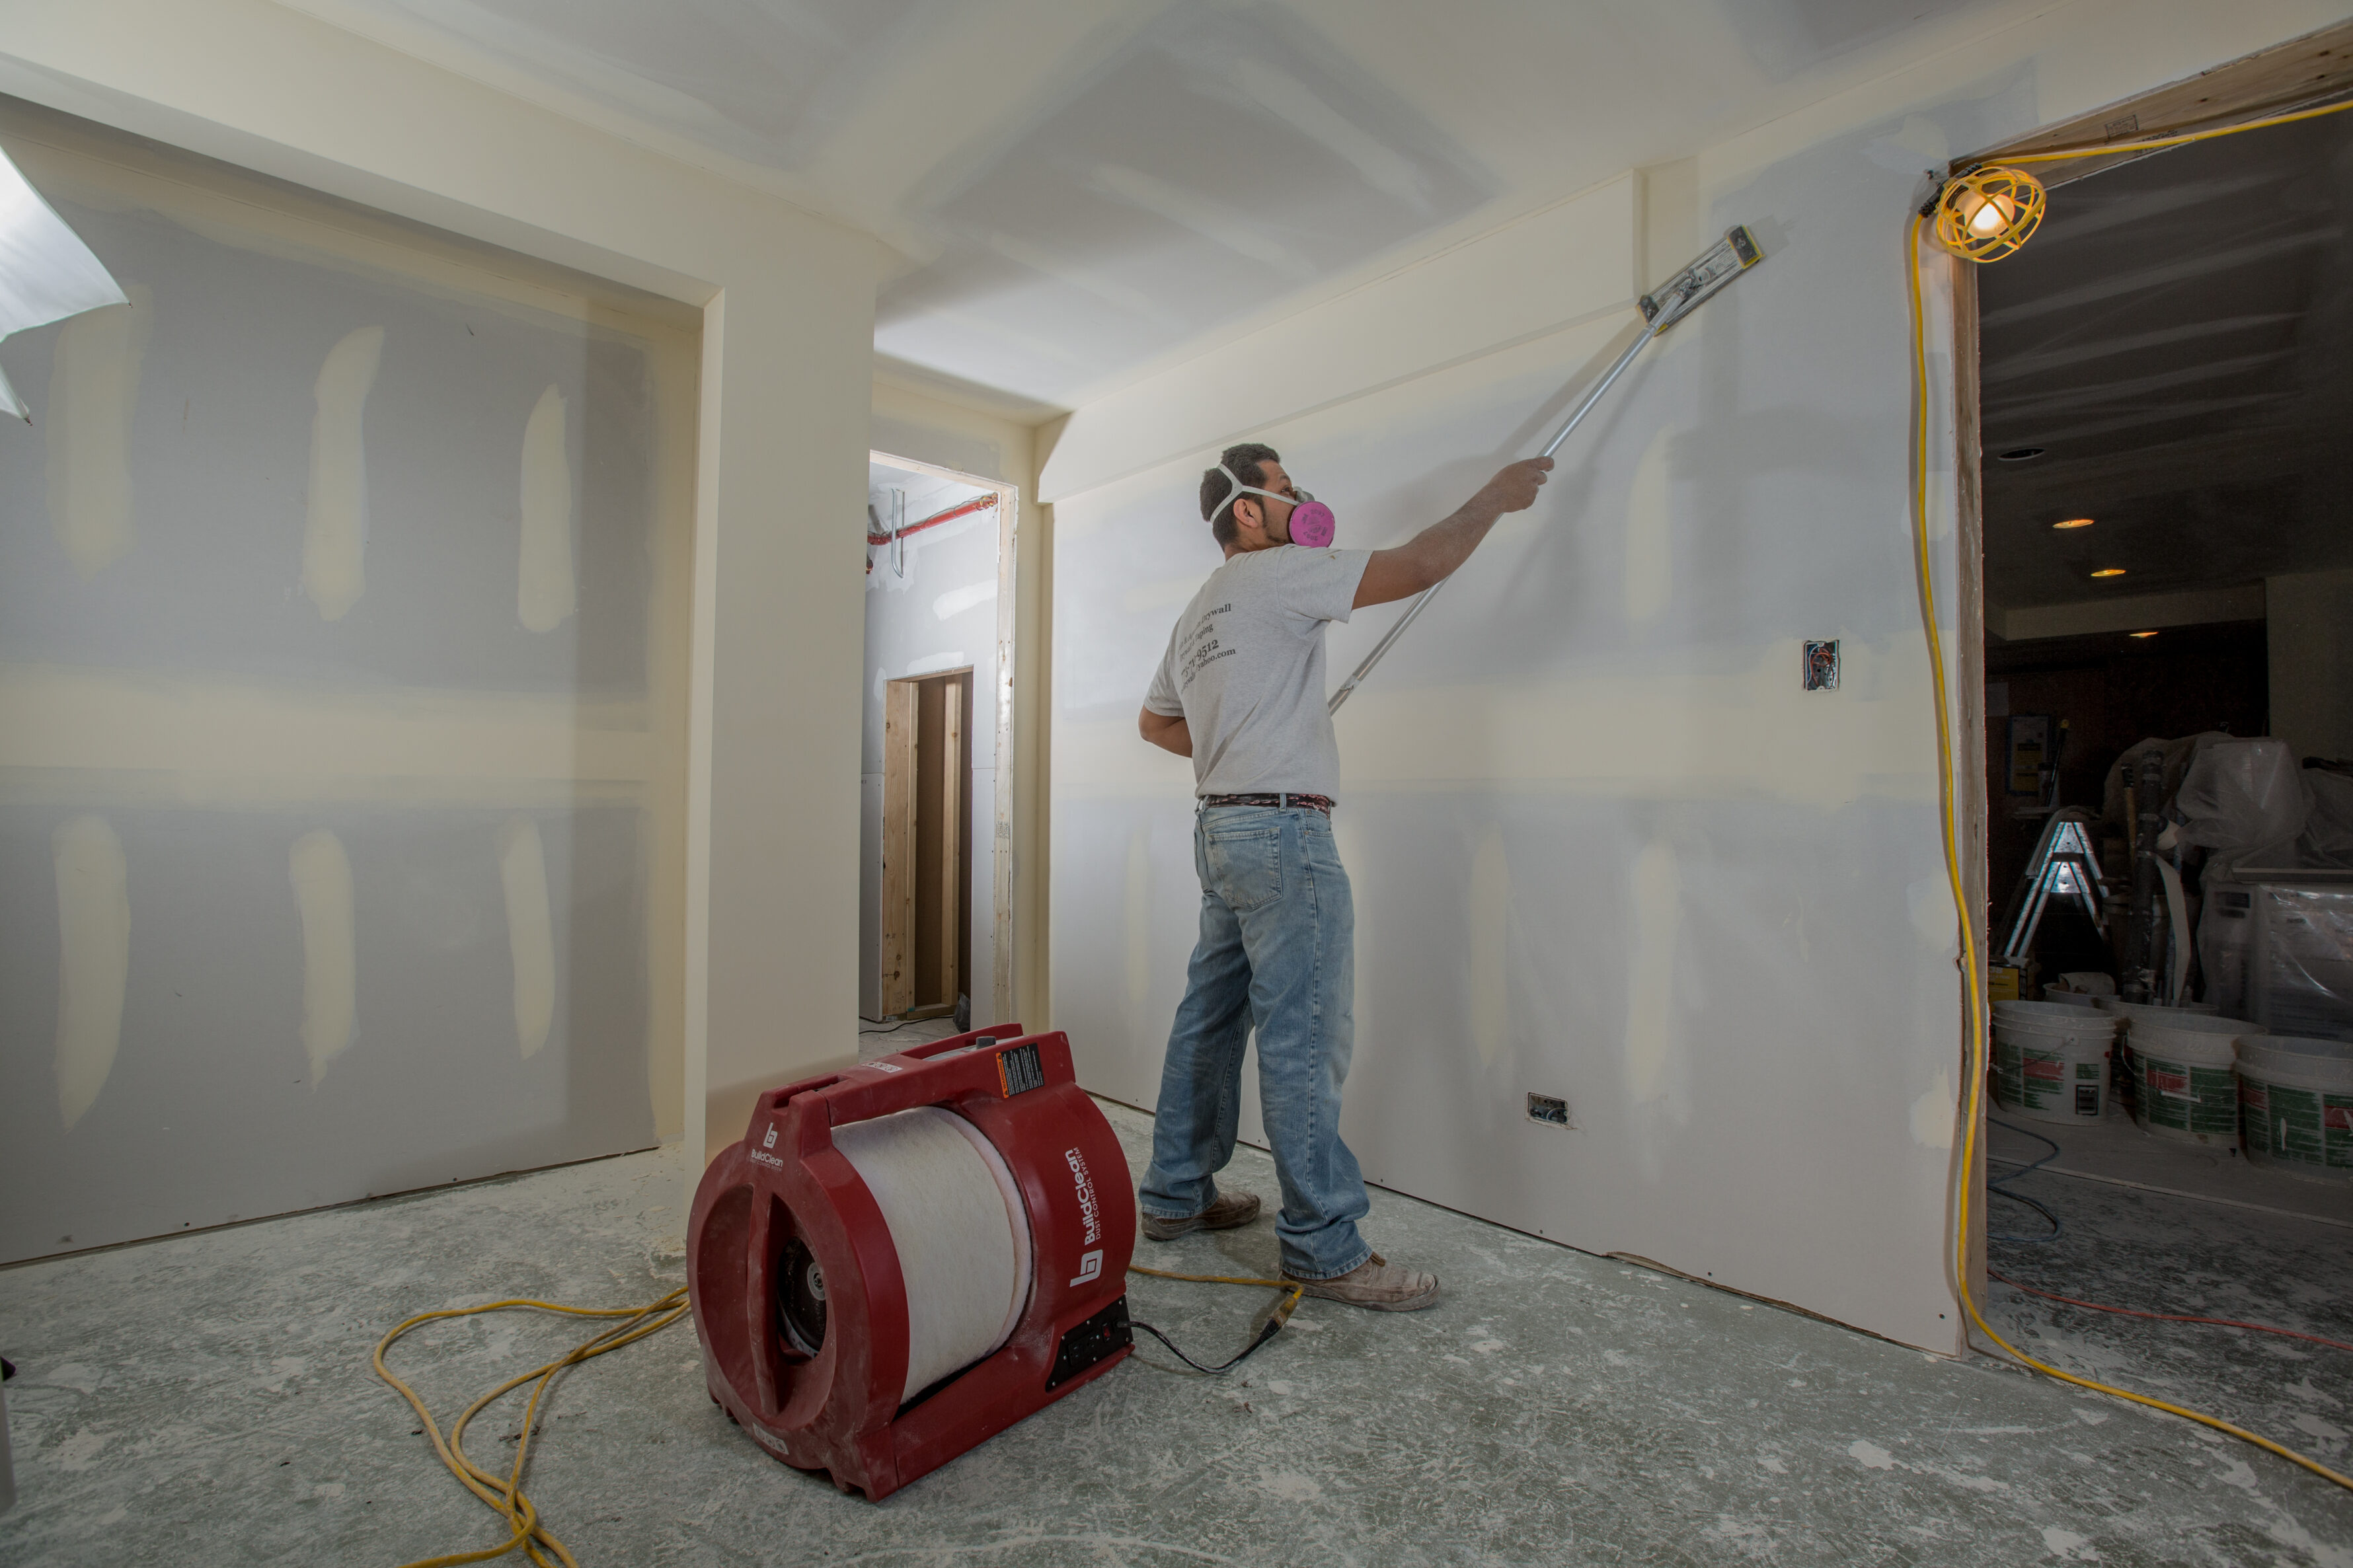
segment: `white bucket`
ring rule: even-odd
[[[2043,990],[2042,999],[2046,1002],[2086,1009],[2094,1007],[2097,999],[2093,994],[2074,992],[2047,985]]]
[[[2238,1086],[2234,1072],[2236,1039],[2267,1033],[2262,1025],[2169,1010],[2171,1016],[2154,1016],[2145,1008],[2128,1016],[2126,1043],[2133,1078],[2132,1115],[2144,1131],[2159,1137],[2218,1147],[2235,1147],[2239,1142]]]
[[[2004,1001],[1994,1004],[1993,1083],[1996,1102],[2026,1117],[2049,1121],[2096,1121],[2105,1113],[2109,1084],[2109,1049],[2116,1026],[2113,1018],[2095,1010],[2064,1004]]]
[[[2241,1037],[2237,1067],[2245,1151],[2250,1161],[2303,1176],[2339,1183],[2353,1182],[2353,1043],[2285,1037]]]

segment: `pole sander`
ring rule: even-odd
[[[1645,348],[1764,258],[1748,228],[1736,225],[1718,242],[1639,301],[1646,326],[1587,392],[1545,447],[1540,455],[1551,458]],[[1443,579],[1418,596],[1328,700],[1328,712],[1335,712],[1450,579]]]

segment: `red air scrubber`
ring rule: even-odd
[[[769,1091],[755,1103],[745,1137],[708,1166],[696,1194],[688,1232],[690,1294],[711,1394],[749,1435],[786,1465],[828,1472],[838,1487],[880,1500],[1117,1364],[1133,1345],[1124,1289],[1137,1220],[1124,1153],[1110,1124],[1076,1084],[1067,1037],[1004,1026],[918,1047],[843,1073]]]

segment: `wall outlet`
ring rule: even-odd
[[[1573,1131],[1577,1125],[1571,1118],[1567,1102],[1560,1098],[1531,1092],[1526,1095],[1527,1116],[1532,1121]]]

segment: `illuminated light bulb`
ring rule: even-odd
[[[1994,235],[2011,221],[2015,214],[2015,205],[2007,197],[1979,198],[1967,226],[1971,233],[1981,237]]]
[[[2090,574],[2093,578],[2106,578],[2116,577],[2126,574],[2126,569],[2118,567],[2109,567],[2094,570]]]
[[[1963,258],[1981,262],[1997,260],[2016,251],[2031,236],[2046,210],[2045,189],[2032,175],[2016,169],[1984,164],[1953,175],[1922,214],[1934,218],[1935,239],[1942,247]]]
[[[2154,637],[2159,634],[2157,630],[2145,630],[2132,633],[2128,635],[2137,639],[2143,639]]]
[[[2052,522],[2052,527],[2055,530],[2073,530],[2094,526],[2095,520],[2089,518],[2074,518]]]

